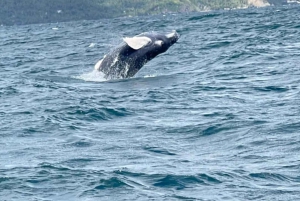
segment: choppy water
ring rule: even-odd
[[[299,118],[300,84],[300,7],[271,8],[147,17],[22,26],[0,27],[0,73],[0,200],[15,201],[102,200],[300,200],[300,123]],[[182,35],[179,42],[170,48],[168,52],[151,61],[134,78],[105,82],[93,70],[94,63],[120,42],[123,36],[131,36],[147,31],[169,31],[175,29]]]

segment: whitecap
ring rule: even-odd
[[[91,43],[89,46],[90,48],[95,47],[96,43]]]

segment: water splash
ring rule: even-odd
[[[158,75],[150,74],[149,75],[145,75],[144,78],[149,78],[156,77]]]
[[[79,79],[90,82],[101,82],[108,81],[103,77],[105,76],[102,72],[95,70],[94,70],[91,72],[85,73],[81,75],[73,77],[76,79]]]

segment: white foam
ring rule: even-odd
[[[119,57],[117,55],[114,59],[112,64],[110,65],[113,66],[119,61]]]
[[[80,79],[85,81],[96,82],[101,82],[108,81],[103,77],[105,76],[102,72],[95,70],[94,70],[91,72],[85,73],[81,75],[73,77],[76,79]]]
[[[124,74],[126,74],[127,76],[130,66],[128,63],[125,63],[125,67]]]
[[[145,75],[144,78],[148,78],[155,77],[158,75],[151,74],[153,75],[149,74],[151,75]]]

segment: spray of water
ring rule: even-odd
[[[85,73],[78,76],[73,77],[76,79],[80,79],[86,81],[97,82],[101,82],[108,81],[103,77],[105,76],[102,72],[95,70],[94,70],[91,72]]]

